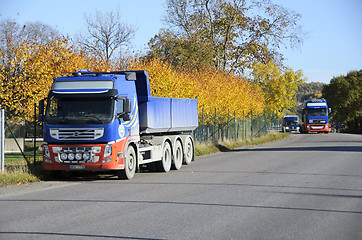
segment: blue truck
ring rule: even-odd
[[[309,100],[305,101],[303,110],[302,114],[302,118],[301,131],[303,133],[316,132],[329,133],[329,123],[328,114],[332,111],[330,110],[332,109],[328,108],[327,101],[324,99],[312,99],[314,100]]]
[[[282,131],[285,132],[299,132],[300,129],[299,124],[299,117],[296,115],[287,115],[283,117]]]
[[[83,171],[110,172],[124,179],[132,179],[140,166],[151,165],[160,171],[167,172],[172,168],[178,170],[184,164],[190,164],[194,157],[194,147],[193,130],[198,126],[197,99],[183,99],[152,97],[150,89],[148,74],[146,71],[130,71],[96,72],[89,70],[82,70],[68,73],[64,76],[54,79],[52,86],[47,98],[39,101],[39,112],[40,118],[43,122],[44,151],[43,156],[43,168],[52,172],[56,177],[70,171]]]

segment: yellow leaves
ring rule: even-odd
[[[281,69],[276,65],[270,62],[267,64],[257,63],[253,66],[253,70],[254,82],[263,88],[264,94],[266,110],[270,113],[272,113],[289,108],[293,107],[295,105],[296,97],[295,97],[298,86],[304,81],[302,71],[297,71],[295,72],[289,68]]]
[[[231,74],[227,74],[220,71],[210,69],[200,70],[176,70],[169,64],[156,59],[145,62],[141,61],[133,61],[130,70],[136,70],[143,69],[148,72],[150,80],[151,92],[153,96],[161,97],[184,98],[198,98],[199,115],[203,114],[204,123],[214,121],[215,109],[218,116],[222,117],[217,121],[226,121],[228,112],[233,115],[235,111],[237,117],[242,118],[244,113],[246,117],[253,110],[254,113],[263,111],[263,98],[261,88],[253,84]]]
[[[18,43],[10,48],[7,54],[4,53],[0,54],[3,65],[0,66],[0,104],[8,110],[14,117],[32,121],[34,113],[34,103],[36,103],[41,99],[46,97],[51,86],[53,79],[62,75],[62,71],[70,69],[78,69],[95,68],[96,61],[89,61],[90,57],[79,49],[73,46],[68,39],[63,37],[41,44],[27,40],[20,39]]]
[[[11,55],[0,54],[5,57],[1,59],[4,64],[0,65],[0,104],[5,107],[16,117],[32,121],[34,112],[34,104],[46,97],[51,86],[53,79],[63,75],[62,72],[75,69],[145,70],[149,73],[152,96],[179,98],[198,98],[199,114],[203,113],[204,123],[214,121],[215,110],[220,117],[220,121],[226,120],[228,112],[239,118],[249,115],[252,110],[255,115],[264,109],[264,96],[267,101],[271,101],[270,96],[264,95],[261,90],[264,86],[259,86],[236,76],[212,69],[197,70],[193,69],[176,69],[170,64],[154,59],[147,61],[143,61],[137,56],[126,57],[116,62],[103,62],[87,52],[74,46],[67,38],[59,38],[42,44],[21,40],[11,51]],[[261,67],[258,73],[262,78],[267,75]]]

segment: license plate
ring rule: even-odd
[[[69,169],[76,170],[80,170],[85,169],[85,165],[69,165]]]

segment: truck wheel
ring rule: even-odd
[[[167,142],[165,142],[163,146],[162,159],[161,161],[157,163],[157,169],[162,172],[166,172],[170,171],[172,162],[172,153],[170,144]]]
[[[183,161],[183,153],[182,146],[180,142],[181,141],[176,141],[175,147],[174,150],[173,160],[173,164],[172,168],[176,170],[177,170],[181,169]]]
[[[191,139],[191,137],[188,137],[185,142],[185,146],[184,159],[184,164],[189,165],[193,159],[194,157],[194,148],[193,143]]]
[[[137,159],[136,154],[134,148],[131,146],[130,145],[127,149],[127,150],[124,162],[124,170],[121,170],[120,174],[119,172],[119,177],[122,179],[127,179],[129,180],[133,178],[135,174],[137,163],[136,165]]]

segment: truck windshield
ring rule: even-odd
[[[309,108],[311,109],[307,109],[307,114],[310,116],[326,116],[327,114],[327,109],[325,108]]]
[[[48,102],[46,113],[46,122],[49,124],[77,125],[88,124],[104,124],[109,122],[112,120],[114,111],[114,101],[110,98],[88,98],[64,97],[60,98],[56,97],[52,97]]]
[[[286,126],[290,126],[297,125],[299,124],[297,120],[292,121],[294,120],[286,120],[285,123]]]

